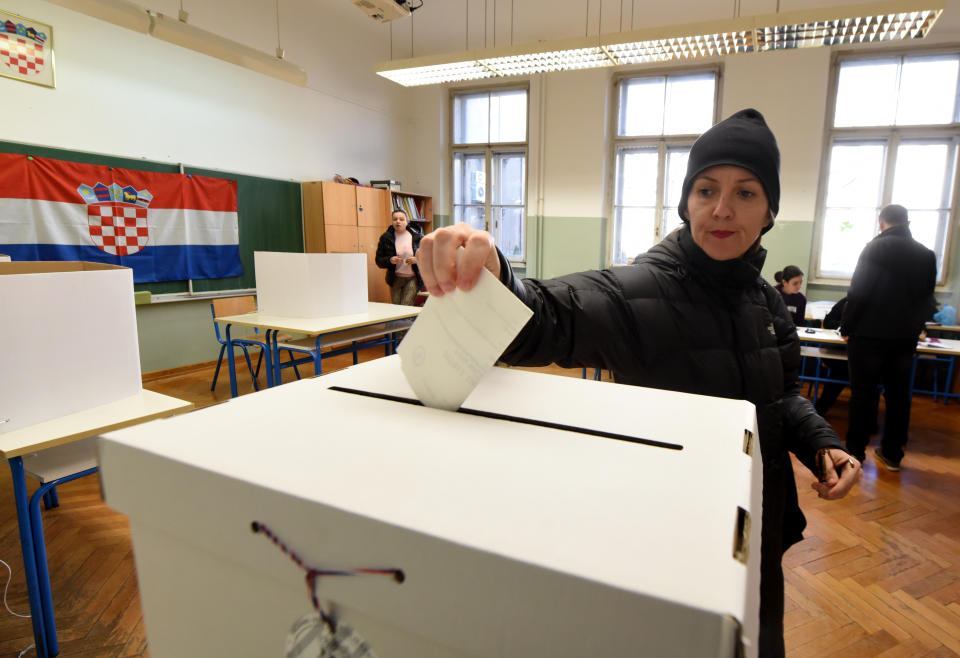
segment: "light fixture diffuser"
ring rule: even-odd
[[[405,86],[414,86],[628,64],[671,61],[768,51],[919,38],[924,38],[942,12],[944,0],[893,0],[886,2],[852,5],[647,29],[602,36],[487,49],[388,62],[377,67],[379,75]]]
[[[145,8],[128,0],[50,0],[55,3],[66,8],[115,25],[153,36],[160,39],[299,86],[306,86],[307,75],[300,67],[283,59],[279,49],[276,57],[241,43],[233,41],[163,14],[150,12]]]
[[[306,73],[296,65],[241,43],[230,40],[176,19],[158,13],[151,15],[153,20],[150,31],[151,36],[222,60],[300,86],[305,86],[307,79]]]
[[[128,0],[50,0],[52,3],[91,17],[105,21],[124,28],[147,34],[150,27],[150,17],[145,8]]]

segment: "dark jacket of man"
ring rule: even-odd
[[[844,311],[847,301],[847,297],[844,297],[835,303],[825,317],[823,321],[823,328],[828,329],[839,329],[841,325]]]
[[[762,248],[750,258],[723,262],[711,260],[694,242],[688,228],[683,226],[628,266],[569,275],[550,280],[516,280],[501,254],[501,279],[535,314],[501,359],[509,364],[542,365],[554,362],[566,367],[599,367],[610,370],[618,383],[745,400],[756,404],[763,468],[763,522],[761,556],[761,646],[764,642],[764,607],[773,624],[783,604],[781,553],[801,538],[805,520],[799,508],[789,450],[814,471],[816,451],[822,447],[844,448],[827,422],[816,414],[810,402],[801,396],[797,378],[800,362],[799,339],[780,294],[758,274],[766,254]]]
[[[848,302],[843,314],[841,333],[847,336],[888,340],[916,340],[923,328],[932,305],[937,273],[936,258],[932,251],[913,239],[907,225],[889,227],[868,243],[860,255],[847,296]]]

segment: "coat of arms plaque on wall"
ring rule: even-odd
[[[8,12],[0,10],[0,76],[49,87],[55,87],[54,67],[53,34],[52,26]]]

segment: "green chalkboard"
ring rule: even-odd
[[[198,292],[251,288],[255,287],[253,251],[303,252],[301,195],[299,183],[202,169],[184,166],[184,173],[227,179],[237,181],[237,197],[239,232],[239,249],[243,272],[241,276],[233,278],[193,280],[193,291]],[[0,152],[32,155],[69,161],[155,172],[178,173],[179,165],[0,141]],[[147,290],[154,294],[187,292],[187,281],[135,284],[135,290]]]

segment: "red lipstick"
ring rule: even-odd
[[[710,232],[711,235],[717,238],[723,239],[733,235],[733,231],[716,230]]]

